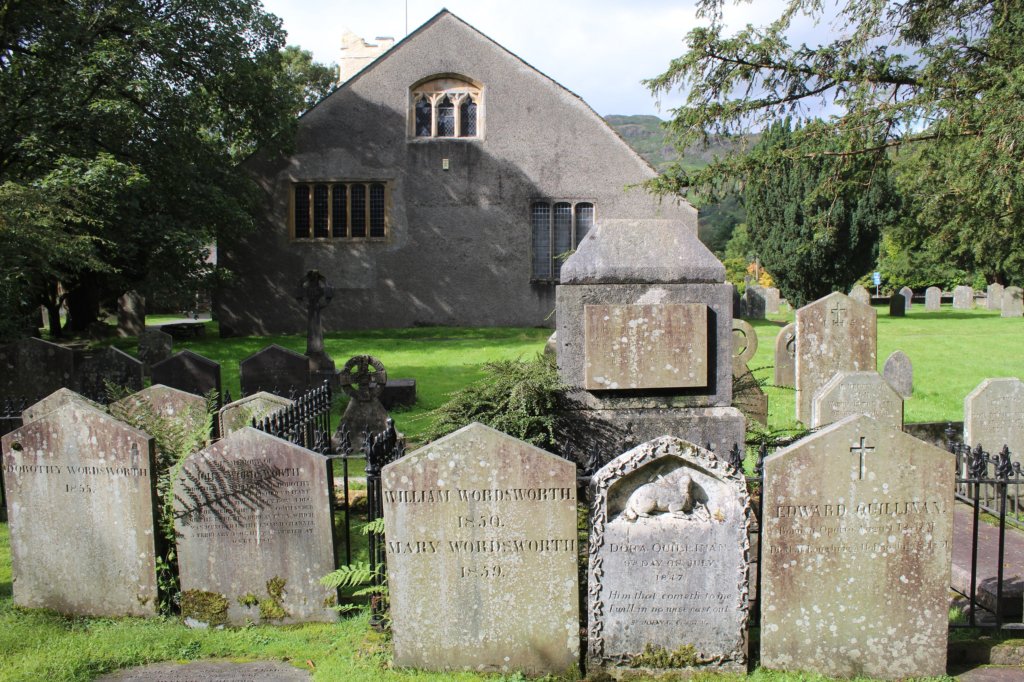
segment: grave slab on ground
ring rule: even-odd
[[[306,682],[312,679],[309,672],[281,662],[273,661],[248,662],[244,663],[221,661],[203,661],[183,664],[170,662],[154,664],[132,668],[96,678],[96,682]]]

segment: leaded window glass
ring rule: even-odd
[[[580,244],[593,227],[594,219],[594,207],[592,203],[580,203],[576,205],[576,225],[575,238],[577,246]]]
[[[551,203],[540,201],[531,204],[532,279],[544,281],[557,281],[560,276],[561,266],[567,254],[574,250],[594,225],[594,204],[589,202],[577,202],[562,201]]]
[[[310,209],[309,186],[304,184],[295,186],[294,209],[294,214],[295,236],[298,238],[308,238],[310,235]]]
[[[451,137],[455,136],[455,108],[450,98],[446,94],[437,105],[437,136],[442,137]]]
[[[323,184],[316,184],[313,190],[313,238],[325,238],[329,236],[329,193],[327,185]]]
[[[477,134],[477,104],[473,101],[471,97],[467,96],[460,106],[460,137],[475,137]]]
[[[410,133],[417,138],[441,137],[448,138],[472,138],[482,135],[483,95],[481,87],[467,79],[451,75],[447,75],[420,82],[411,88]]]
[[[421,97],[416,101],[415,110],[415,126],[416,136],[423,137],[430,137],[432,134],[432,107],[430,102],[425,97]]]
[[[553,216],[553,268],[553,277],[557,280],[560,275],[561,264],[572,247],[572,205],[565,202],[554,203]]]
[[[551,277],[550,220],[550,208],[548,204],[539,202],[532,205],[531,210],[533,261],[533,278],[538,279],[546,279]]]
[[[347,186],[343,184],[337,184],[332,187],[332,201],[333,237],[338,238],[343,238],[347,236]]]
[[[381,239],[387,237],[388,228],[387,207],[387,182],[325,182],[312,184],[300,183],[293,186],[292,213],[293,234],[296,239]]]
[[[350,235],[354,238],[366,236],[366,192],[365,185],[361,184],[353,184],[350,189],[351,215],[351,231]]]
[[[378,183],[370,184],[370,237],[381,237],[385,236],[385,189],[383,184]]]

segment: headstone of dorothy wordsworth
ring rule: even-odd
[[[74,399],[34,421],[2,437],[4,485],[9,515],[14,604],[22,607],[50,609],[65,615],[113,616],[155,616],[157,596],[153,510],[155,501],[153,441],[148,435]]]
[[[963,285],[955,287],[953,294],[953,309],[972,309],[974,306],[974,292],[972,287]]]
[[[925,310],[928,312],[938,312],[941,308],[941,303],[942,291],[937,287],[928,287],[925,292]]]
[[[482,672],[522,672],[528,674],[562,674],[577,665],[579,652],[579,607],[577,583],[576,479],[575,464],[475,422],[384,467],[382,474],[388,584],[390,592],[395,666],[436,670],[472,670]]]
[[[864,676],[891,679],[945,675],[946,669],[954,475],[954,461],[947,452],[863,416],[850,416],[766,458],[762,542],[761,665],[768,669],[805,670],[838,677]]]
[[[752,518],[744,475],[708,451],[679,439],[662,437],[637,447],[611,461],[592,477],[590,526],[588,674],[601,670],[615,675],[631,672],[654,676],[681,667],[745,672],[748,607],[748,535]],[[689,653],[684,660],[671,660],[682,651]]]
[[[48,396],[24,409],[21,416],[23,424],[29,424],[58,409],[70,402],[74,402],[91,407],[102,412],[106,410],[103,406],[67,388],[61,388]]]
[[[318,579],[335,569],[331,508],[331,468],[328,458],[253,428],[245,427],[186,459],[174,485],[174,511],[181,590],[181,612],[187,623],[244,625],[248,623],[283,624],[313,621],[334,622],[337,618],[335,590],[323,586]]]

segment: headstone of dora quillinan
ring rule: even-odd
[[[800,669],[838,677],[864,676],[891,679],[945,675],[946,667],[955,461],[947,452],[860,414],[835,423],[769,456],[764,463],[761,611],[761,666],[772,669]]]
[[[157,596],[154,533],[154,442],[149,436],[80,401],[73,400],[2,437],[4,483],[9,515],[14,604],[22,607],[51,609],[65,615],[111,616],[155,616]]]
[[[334,622],[336,591],[320,584],[319,579],[335,569],[331,508],[331,470],[328,458],[251,427],[245,427],[186,459],[174,484],[174,517],[181,588],[181,609],[184,619],[209,625],[286,624],[311,621]]]
[[[382,468],[385,539],[395,666],[432,670],[519,671],[529,674],[563,674],[579,663],[579,627],[576,475],[573,463],[475,422]]]
[[[653,676],[680,667],[746,672],[746,628],[748,616],[749,534],[752,518],[744,475],[708,451],[680,439],[665,436],[639,446],[609,462],[592,477],[590,526],[588,674],[600,670],[616,675],[632,670]],[[687,650],[687,661],[671,661],[673,655]]]

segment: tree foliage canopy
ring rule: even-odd
[[[1021,223],[1024,158],[1024,13],[1018,2],[971,0],[842,0],[836,4],[813,0],[790,0],[781,15],[766,27],[747,26],[734,34],[727,34],[723,23],[724,0],[700,0],[698,13],[709,22],[686,36],[688,51],[648,84],[655,94],[680,88],[687,92],[685,105],[673,111],[669,127],[679,148],[719,135],[732,136],[763,128],[786,117],[807,120],[821,107],[837,112],[821,123],[805,130],[777,155],[792,159],[825,157],[870,159],[877,168],[889,157],[899,166],[903,154],[912,155],[913,174],[903,176],[900,188],[910,195],[910,219],[903,222],[898,241],[905,249],[924,243],[943,250],[958,268],[984,271],[994,278],[1019,277],[1024,251]],[[741,151],[725,156],[704,169],[688,172],[677,164],[650,185],[660,192],[702,191],[714,195],[743,181],[756,163],[774,162]],[[790,44],[793,22],[802,15],[827,23],[827,33],[837,37],[818,45]],[[837,198],[864,182],[859,173],[842,173],[826,189]],[[978,230],[984,232],[983,244],[972,241]]]

